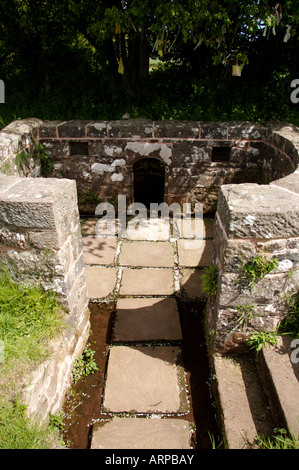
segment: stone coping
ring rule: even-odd
[[[2,162],[10,155],[19,151],[25,146],[29,145],[33,140],[48,139],[79,139],[84,140],[89,139],[106,138],[135,140],[168,139],[215,140],[262,141],[277,147],[287,153],[294,152],[293,145],[298,150],[299,140],[297,127],[287,123],[266,123],[262,124],[244,121],[229,121],[225,122],[203,121],[182,121],[172,120],[152,121],[144,119],[139,119],[112,121],[73,120],[69,121],[45,121],[35,118],[29,118],[22,120],[14,121],[0,131],[0,161]]]

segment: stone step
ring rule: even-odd
[[[172,346],[132,346],[114,345],[110,348],[102,412],[107,413],[137,413],[151,414],[155,413],[170,414],[180,414],[188,411],[188,400],[181,354],[181,348]]]
[[[190,449],[190,426],[189,422],[183,419],[162,419],[150,418],[114,417],[109,421],[96,423],[93,427],[91,445],[91,449]]]
[[[261,351],[258,363],[258,368],[262,383],[270,404],[276,427],[283,427],[293,432],[296,437],[299,436],[299,362],[295,363],[298,355],[291,345],[293,338],[289,336],[281,336],[277,345],[272,347],[268,345]]]
[[[117,300],[116,307],[116,313],[113,342],[161,341],[178,341],[182,340],[182,335],[179,314],[175,298],[123,298]]]
[[[272,433],[274,425],[271,412],[266,395],[263,390],[256,367],[253,361],[246,356],[234,357],[214,356],[214,370],[216,378],[217,390],[217,406],[219,414],[219,424],[222,428],[223,439],[226,447],[230,449],[236,449],[251,448],[251,445],[257,435],[267,435]]]

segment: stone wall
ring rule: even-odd
[[[225,185],[220,188],[218,206],[214,224],[215,232],[213,263],[219,267],[218,286],[217,296],[209,300],[207,325],[210,341],[211,351],[223,353],[244,350],[244,339],[255,331],[274,331],[281,320],[287,315],[286,294],[298,291],[299,287],[299,168],[290,175],[272,182],[270,185],[245,184],[235,185]],[[268,139],[288,155],[294,166],[298,165],[299,137],[298,128],[282,125],[271,125]],[[259,255],[263,255],[267,260],[278,259],[278,267],[267,274],[253,289],[236,282],[242,274],[242,264]],[[252,314],[243,324],[237,325],[241,315],[239,306],[253,306]]]
[[[0,173],[0,257],[2,262],[7,264],[14,279],[41,285],[44,289],[56,292],[65,311],[65,321],[66,327],[58,339],[53,343],[54,355],[35,370],[30,378],[25,379],[31,385],[24,389],[24,400],[28,407],[28,413],[37,415],[41,421],[47,420],[49,413],[54,413],[62,406],[65,394],[71,384],[73,363],[82,352],[89,334],[89,321],[88,298],[85,275],[85,268],[75,181],[68,180],[10,176]],[[6,128],[1,134],[0,141],[1,155],[15,172],[24,175],[24,170],[14,165],[16,152],[28,149],[28,154],[34,144],[33,137],[36,130],[36,119],[29,122],[17,122],[15,130],[20,132],[15,134]],[[25,175],[35,176],[39,175],[40,169],[38,162],[30,161],[30,157],[26,161],[26,169],[31,171]],[[12,145],[5,150],[5,144]]]
[[[218,190],[221,185],[225,184],[251,182],[267,183],[294,171],[295,167],[288,154],[281,148],[279,141],[268,139],[268,128],[263,125],[239,122],[230,122],[224,123],[208,122],[128,120],[107,122],[78,121],[62,122],[44,122],[38,129],[38,139],[52,156],[54,165],[51,177],[76,179],[82,211],[94,213],[94,206],[89,209],[84,202],[85,197],[90,189],[92,194],[107,200],[113,199],[120,194],[126,194],[128,205],[133,201],[133,164],[138,160],[146,157],[159,159],[165,167],[165,202],[203,202],[205,213],[213,211],[216,205]],[[227,148],[230,157],[224,155]]]
[[[224,352],[242,349],[244,337],[256,329],[273,329],[287,311],[280,295],[298,287],[298,211],[299,146],[298,127],[276,123],[272,124],[180,122],[172,121],[151,122],[146,120],[101,122],[80,121],[58,122],[28,119],[12,123],[0,132],[0,229],[1,257],[9,262],[13,273],[19,279],[28,279],[58,293],[67,311],[67,321],[72,330],[57,343],[57,356],[49,363],[45,363],[36,371],[26,395],[31,410],[39,412],[42,418],[59,408],[68,385],[73,362],[81,351],[88,334],[89,324],[85,275],[77,201],[77,188],[82,198],[90,190],[107,200],[121,194],[127,194],[129,204],[133,199],[133,164],[140,159],[150,157],[158,159],[165,167],[165,202],[204,201],[207,213],[219,196],[215,224],[215,237],[213,261],[219,268],[217,297],[208,301],[207,330],[212,351]],[[243,256],[247,260],[259,253],[280,259],[278,267],[261,281],[256,290],[242,289],[234,281],[238,275]],[[42,165],[36,149],[41,142],[50,155],[53,163],[51,178],[40,178]],[[234,328],[238,316],[237,305],[254,305],[256,314],[244,328]]]

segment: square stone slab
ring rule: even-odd
[[[135,241],[131,242],[123,243],[119,259],[120,265],[129,266],[137,266],[160,267],[172,267],[174,263],[173,260],[173,248],[171,242],[157,242]]]
[[[108,224],[107,223],[103,217],[103,219],[99,218],[88,219],[84,220],[81,226],[81,231],[83,236],[88,235],[99,236],[103,238],[106,237],[112,237],[117,235],[119,229],[118,224],[118,220],[116,219]]]
[[[111,421],[105,423],[101,422],[97,423],[93,426],[91,449],[190,449],[190,427],[189,422],[183,419],[173,419],[135,418],[119,417],[115,416]]]
[[[174,293],[174,282],[172,270],[168,268],[162,269],[129,269],[124,268],[122,276],[120,291],[120,295],[170,295]]]
[[[213,247],[213,240],[189,240],[181,239],[177,241],[178,245],[178,249],[179,261],[180,266],[192,267],[203,266],[207,266],[211,264],[211,260]]]
[[[117,278],[117,268],[93,267],[86,267],[86,273],[87,287],[89,298],[104,298],[108,296],[112,292],[115,287]]]
[[[113,264],[116,252],[117,245],[118,241],[116,237],[106,238],[87,236],[89,237],[83,237],[83,251],[84,255],[85,263],[89,265],[96,265],[103,264],[101,265]]]
[[[182,340],[182,334],[179,315],[175,298],[125,298],[123,299],[118,299],[116,307],[116,320],[114,332],[114,341],[135,341],[158,340]]]
[[[213,232],[214,220],[210,219],[205,219],[194,218],[190,219],[184,219],[177,221],[175,221],[175,225],[179,238],[192,239],[213,238]]]
[[[205,297],[206,295],[202,290],[201,277],[204,271],[200,269],[201,270],[193,269],[183,269],[181,272],[181,285],[183,289],[184,289],[187,296],[188,297],[193,299],[199,297]]]
[[[158,218],[151,218],[139,220],[139,222],[136,217],[128,221],[127,225],[126,238],[130,240],[167,240],[170,238],[171,230],[170,224],[168,219]]]
[[[165,413],[179,413],[187,404],[182,392],[183,385],[180,376],[181,372],[177,362],[180,352],[180,348],[169,346],[158,346],[154,347],[146,346],[133,347],[125,346],[112,346],[110,351],[104,397],[103,408],[103,412],[116,412],[154,413],[158,412]]]
[[[97,221],[97,219],[87,219],[83,221],[81,225],[81,229],[82,235],[95,235],[95,229]]]

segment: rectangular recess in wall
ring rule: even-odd
[[[231,147],[226,147],[218,146],[212,148],[212,154],[211,161],[214,162],[229,162],[230,160],[231,151]]]
[[[88,142],[76,141],[70,141],[69,144],[70,151],[70,155],[88,155]]]

